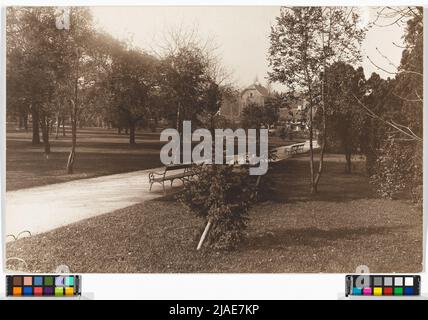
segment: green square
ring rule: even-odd
[[[56,287],[55,290],[55,296],[63,296],[64,292],[63,287]]]
[[[44,285],[47,286],[52,286],[53,284],[53,277],[49,276],[45,277],[44,278]]]
[[[70,287],[74,286],[74,277],[72,276],[68,276],[70,277],[66,277],[65,280],[65,285]]]
[[[394,295],[403,295],[403,288],[394,288]]]

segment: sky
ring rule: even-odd
[[[280,8],[275,6],[147,6],[131,7],[114,6],[109,7],[91,7],[97,27],[109,33],[118,39],[131,41],[133,45],[148,51],[158,51],[164,40],[164,35],[170,30],[180,28],[184,30],[196,30],[199,38],[203,41],[210,41],[216,45],[216,52],[225,68],[231,76],[232,82],[238,87],[243,88],[253,83],[256,79],[263,84],[267,84],[267,71],[269,70],[267,58],[270,28],[275,22],[275,17],[279,15]],[[402,49],[393,44],[402,45],[403,27],[394,25],[386,27],[379,27],[375,26],[369,29],[362,44],[363,66],[367,78],[373,72],[377,72],[384,78],[391,76],[375,67],[366,56],[378,65],[388,70],[395,71],[390,62],[397,66],[401,60]],[[360,7],[362,26],[371,21],[377,16],[378,7]],[[272,88],[280,91],[284,90],[283,85],[273,83]],[[389,58],[389,62],[379,54],[378,50]],[[387,24],[389,21],[378,21],[379,24]]]

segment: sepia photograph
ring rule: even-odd
[[[103,6],[39,7],[11,6],[6,8],[6,184],[4,222],[6,271],[32,273],[415,273],[423,271],[423,8],[415,6],[390,7],[292,6]]]

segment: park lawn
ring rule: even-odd
[[[51,153],[48,160],[44,157],[43,145],[35,146],[31,145],[31,132],[17,131],[8,130],[6,147],[6,187],[7,191],[80,179],[158,167],[162,165],[159,158],[159,152],[163,144],[159,139],[159,133],[146,132],[137,134],[136,139],[137,145],[130,145],[126,134],[118,135],[115,130],[96,128],[78,129],[77,148],[77,155],[73,174],[66,174],[66,165],[71,146],[71,136],[69,130],[64,138],[61,134],[57,140],[52,134],[50,138],[51,146]]]
[[[58,265],[68,265],[72,272],[140,272],[144,273],[205,272],[259,272],[263,273],[310,272],[354,272],[358,265],[367,265],[371,272],[381,273],[394,272],[420,272],[422,268],[422,211],[414,207],[407,199],[391,200],[378,199],[362,173],[363,162],[356,159],[354,166],[356,173],[349,175],[343,173],[343,156],[327,156],[326,169],[320,188],[320,194],[314,197],[308,196],[307,173],[307,158],[299,157],[280,163],[269,174],[277,190],[270,200],[255,205],[251,210],[246,239],[235,251],[218,251],[207,248],[198,253],[195,249],[204,223],[175,202],[172,196],[146,202],[82,221],[45,233],[7,243],[6,257],[17,257],[25,260],[28,266],[26,272],[53,272]],[[10,264],[8,268],[17,268],[20,266]]]
[[[9,125],[7,132],[6,165],[6,190],[8,191],[80,179],[153,168],[162,166],[159,155],[160,150],[165,143],[159,140],[159,132],[138,131],[136,135],[136,145],[130,145],[128,135],[123,134],[119,135],[115,129],[91,128],[78,129],[77,146],[77,154],[73,174],[66,174],[66,165],[71,146],[71,135],[68,129],[64,138],[60,133],[58,140],[53,133],[50,138],[51,148],[51,153],[48,160],[44,154],[43,144],[36,146],[31,145],[31,131],[16,131]],[[300,138],[292,141],[274,137],[271,140],[271,146],[286,145],[304,141]]]

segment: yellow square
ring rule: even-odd
[[[74,288],[72,287],[68,287],[70,288],[65,288],[65,295],[68,296],[73,296],[74,290]]]
[[[373,291],[374,296],[382,296],[382,288],[380,287],[375,287]]]

